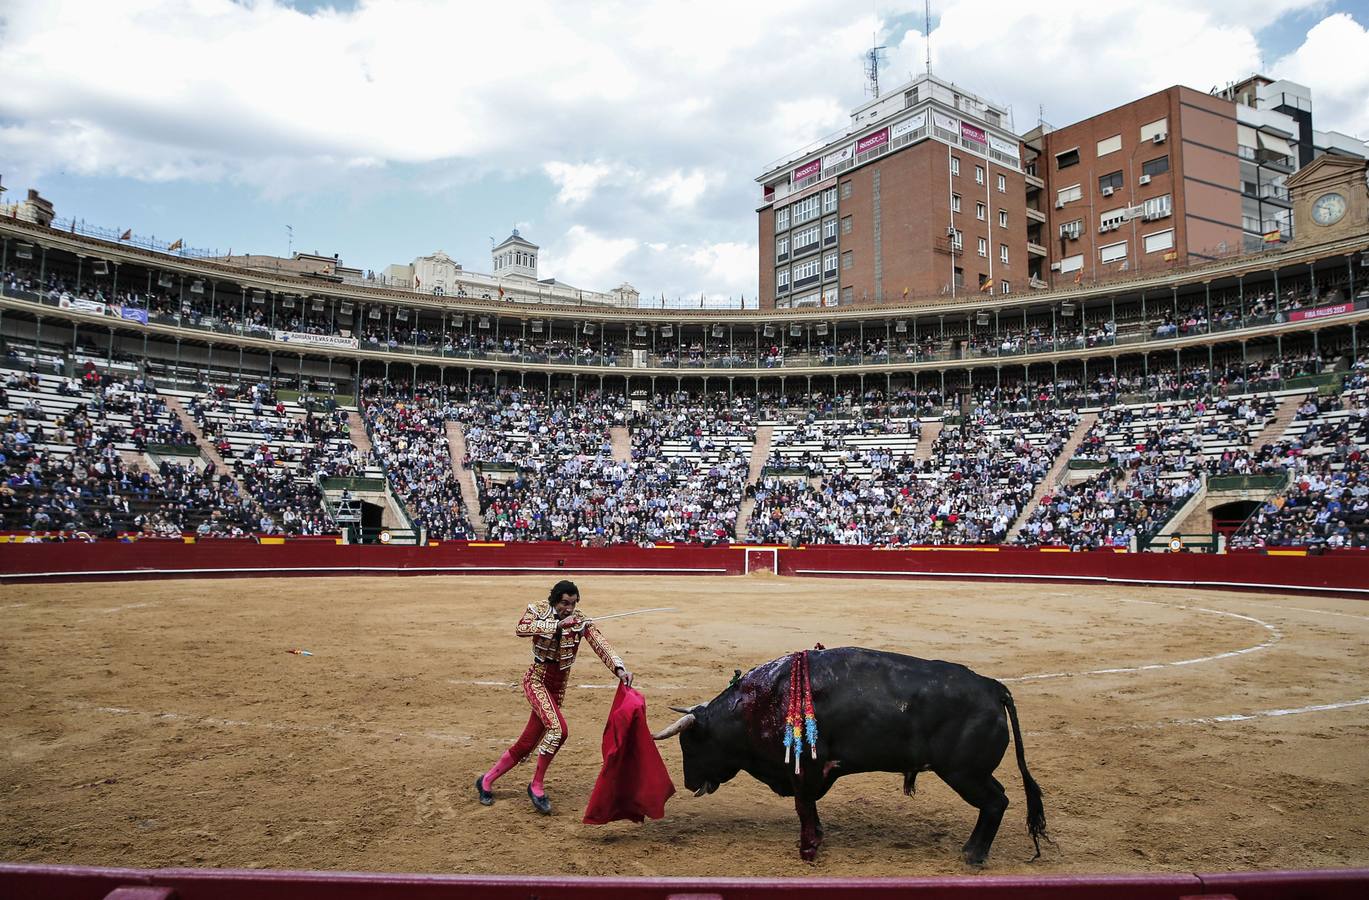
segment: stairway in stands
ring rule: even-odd
[[[1282,439],[1287,428],[1297,416],[1297,408],[1308,398],[1308,393],[1300,393],[1280,398],[1279,405],[1274,419],[1268,423],[1264,429],[1256,435],[1251,444],[1251,450],[1258,450],[1267,445]]]
[[[466,508],[467,517],[473,528],[477,537],[483,539],[488,533],[483,517],[473,469],[466,468],[463,464],[467,451],[463,428],[459,422],[446,421],[445,428],[451,456],[453,470],[457,478]]]
[[[372,450],[372,444],[361,413],[355,410],[347,411],[348,437],[355,448],[369,456]]]
[[[183,404],[181,398],[165,392],[159,395],[180,421],[183,429],[194,436],[204,457],[214,464],[219,475],[228,474],[242,493],[246,496],[246,492],[238,478],[234,468],[228,464],[218,452],[213,442],[207,439],[199,426]]]
[[[1060,452],[1052,466],[1036,487],[1030,499],[1009,530],[1004,540],[1005,543],[1011,542],[1018,534],[1034,512],[1047,492],[1058,484],[1075,452],[1098,418],[1098,414],[1094,412],[1081,415],[1079,422]]]
[[[929,422],[925,421],[921,422],[921,428],[914,457],[915,461],[929,461],[932,457],[932,449],[943,428],[942,419]]]
[[[755,486],[759,480],[769,455],[775,429],[773,425],[761,425],[757,427],[749,461],[748,485]],[[745,497],[739,508],[735,529],[736,539],[739,543],[747,541],[749,520],[756,504],[754,497]]]
[[[625,426],[611,426],[610,431],[612,452],[612,459],[619,463],[631,461],[631,437],[629,428]]]

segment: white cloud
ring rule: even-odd
[[[517,7],[417,0],[361,0],[353,9],[303,13],[274,0],[121,0],[117,3],[6,0],[0,30],[5,85],[0,94],[0,155],[11,183],[26,186],[55,171],[149,181],[232,182],[273,200],[294,196],[315,204],[344,185],[355,208],[386,202],[383,175],[398,166],[413,167],[428,190],[479,196],[479,207],[460,203],[461,217],[490,223],[535,219],[559,277],[599,289],[628,279],[646,293],[755,293],[755,176],[771,161],[847,125],[849,109],[862,101],[861,57],[874,33],[891,48],[881,84],[892,89],[923,66],[922,2],[888,0],[874,13],[820,0],[673,3],[608,0],[591,5],[529,0]],[[1261,66],[1256,33],[1291,11],[1316,8],[1323,0],[1123,0],[1091,5],[1022,4],[1017,0],[942,0],[931,42],[935,73],[1012,107],[1019,131],[1034,126],[1040,104],[1048,121],[1064,124],[1178,82],[1202,90],[1243,77]],[[1342,15],[1329,17],[1269,73],[1311,86],[1320,127],[1365,132],[1369,124],[1364,24]],[[529,184],[542,191],[533,203],[511,193]],[[484,246],[460,250],[467,259],[484,259]],[[417,246],[437,237],[413,234]],[[369,183],[375,196],[357,199]]]
[[[566,205],[577,205],[586,201],[613,171],[613,167],[603,162],[574,164],[558,161],[551,161],[543,164],[543,169],[548,176],[558,186],[557,202]]]
[[[1277,62],[1273,69],[1277,76],[1313,87],[1314,125],[1318,130],[1334,130],[1369,139],[1369,31],[1345,12],[1325,18],[1309,31],[1303,44]]]

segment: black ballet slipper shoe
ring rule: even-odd
[[[484,788],[483,783],[484,775],[476,777],[475,785],[479,801],[483,806],[491,806],[494,802],[494,794]]]
[[[532,790],[530,785],[527,790],[528,795],[535,809],[540,813],[544,815],[550,815],[552,811],[552,806],[550,800],[547,796],[538,796]]]

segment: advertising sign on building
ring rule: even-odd
[[[64,293],[59,299],[59,307],[66,309],[72,309],[77,311],[95,313],[102,315],[106,313],[106,304],[81,298],[73,298],[68,294]]]
[[[360,346],[357,339],[335,335],[322,335],[276,330],[274,339],[284,342],[308,344],[324,347],[356,349]]]
[[[121,319],[131,321],[135,321],[144,324],[148,324],[148,315],[147,310],[124,306],[116,308]]]
[[[987,143],[987,136],[984,130],[972,125],[962,122],[960,126],[960,134],[963,139],[973,141],[977,143],[983,144]]]
[[[1015,160],[1019,160],[1019,147],[1018,143],[1006,141],[993,135],[988,135],[988,142],[991,149],[998,153],[1009,157]]]
[[[954,133],[958,131],[959,123],[955,118],[939,112],[933,111],[933,127]]]
[[[854,144],[849,144],[844,147],[822,158],[822,169],[829,169],[841,163],[851,160],[854,156]]]
[[[923,111],[909,118],[899,122],[890,127],[890,139],[893,140],[905,134],[924,128],[927,120],[927,113]]]
[[[793,170],[791,177],[791,182],[796,183],[806,178],[818,175],[822,166],[822,161],[818,158],[808,163]]]
[[[857,141],[855,147],[856,154],[860,154],[887,144],[889,140],[889,128],[884,128]]]

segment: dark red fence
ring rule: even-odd
[[[13,900],[100,900],[120,889],[137,889],[116,895],[124,900],[387,900],[429,900],[474,897],[498,900],[535,897],[544,900],[602,900],[607,897],[635,900],[749,900],[753,898],[817,898],[917,897],[921,900],[1129,900],[1179,900],[1186,897],[1224,895],[1242,900],[1360,900],[1369,895],[1369,870],[1185,874],[1060,876],[964,876],[933,878],[846,878],[741,879],[460,876],[173,869],[151,870],[0,865],[0,896]]]
[[[996,547],[938,547],[891,549],[815,545],[798,548],[727,545],[708,547],[699,545],[617,546],[592,549],[564,543],[447,542],[425,546],[342,545],[329,540],[307,539],[272,543],[238,540],[35,543],[0,543],[0,579],[9,581],[309,575],[531,574],[535,573],[709,575],[735,575],[761,570],[791,576],[945,578],[1030,582],[1039,581],[1130,584],[1221,589],[1322,592],[1369,597],[1369,551],[1338,551],[1319,556],[1241,551],[1229,554],[1084,552]]]

